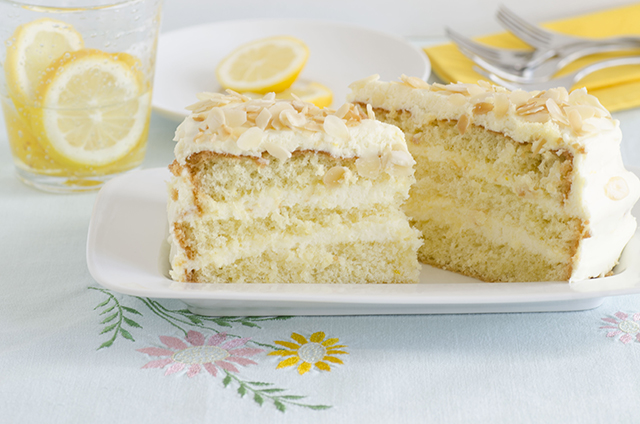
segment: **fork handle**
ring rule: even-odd
[[[640,56],[632,56],[630,57],[626,57],[607,60],[595,63],[584,68],[577,73],[574,78],[576,82],[580,80],[589,74],[607,68],[619,66],[628,65],[640,64]]]

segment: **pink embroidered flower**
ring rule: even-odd
[[[185,340],[169,336],[160,336],[160,341],[168,348],[152,347],[139,349],[137,351],[153,356],[165,358],[151,361],[141,368],[163,368],[170,364],[164,375],[174,374],[186,368],[186,374],[190,377],[197,375],[203,368],[213,376],[217,376],[218,368],[228,371],[237,373],[239,370],[236,365],[256,365],[256,362],[247,358],[264,351],[263,349],[242,347],[248,342],[248,338],[238,338],[227,341],[227,334],[223,332],[212,336],[206,340],[204,335],[196,331],[189,331]]]
[[[636,313],[631,316],[622,312],[617,312],[613,315],[617,318],[606,317],[601,320],[614,325],[608,325],[600,327],[601,328],[611,329],[607,333],[606,337],[615,337],[621,334],[619,340],[625,344],[630,342],[635,339],[636,341],[640,342],[640,313]]]

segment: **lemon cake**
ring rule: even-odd
[[[204,92],[176,132],[175,160],[170,167],[168,214],[170,229],[172,279],[183,282],[226,283],[416,283],[421,269],[416,257],[421,234],[412,228],[400,206],[408,197],[410,186],[414,181],[413,160],[407,149],[403,134],[397,127],[379,122],[349,103],[336,110],[325,109],[297,100],[278,100],[272,92],[257,100],[231,91],[229,95]]]
[[[624,169],[620,151],[621,134],[618,123],[600,103],[583,89],[568,92],[563,87],[540,92],[511,91],[488,84],[429,84],[418,78],[403,76],[399,82],[383,82],[373,76],[353,84],[348,100],[363,108],[372,108],[378,120],[396,125],[404,132],[410,152],[416,161],[416,181],[403,208],[414,226],[423,233],[424,242],[418,253],[421,262],[491,282],[538,281],[576,281],[608,274],[616,264],[623,248],[636,231],[636,222],[630,211],[640,194],[639,178]]]

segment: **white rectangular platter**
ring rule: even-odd
[[[167,242],[166,185],[170,175],[167,169],[159,168],[132,172],[111,180],[99,192],[90,223],[87,244],[87,264],[92,277],[104,287],[119,293],[143,297],[180,299],[195,313],[214,316],[414,314],[529,312],[583,310],[597,307],[609,296],[640,293],[640,233],[636,233],[625,249],[613,276],[572,283],[558,282],[487,283],[427,266],[422,267],[419,284],[414,285],[300,284],[199,284],[174,282],[169,276],[169,246]]]

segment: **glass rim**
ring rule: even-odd
[[[10,5],[18,7],[30,9],[34,11],[43,12],[61,13],[62,12],[70,13],[84,11],[100,10],[111,9],[128,6],[133,4],[146,2],[150,0],[117,0],[105,1],[105,4],[100,5],[72,6],[43,5],[44,1],[38,2],[34,0],[0,0],[0,5]],[[55,0],[48,0],[50,2],[55,4]],[[163,0],[155,0],[159,2]]]

